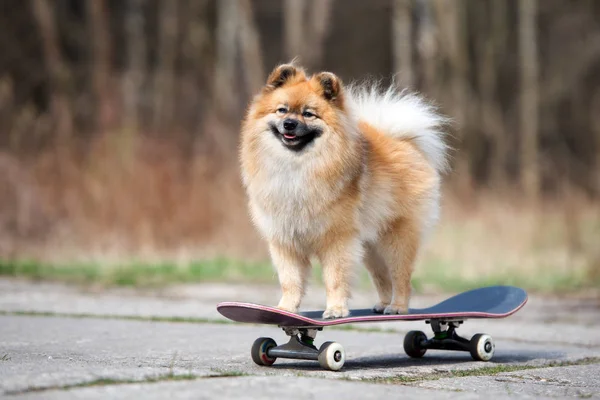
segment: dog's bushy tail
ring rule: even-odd
[[[384,91],[377,83],[368,85],[352,85],[347,89],[347,93],[353,113],[361,120],[382,131],[386,134],[399,139],[413,141],[418,148],[423,152],[428,160],[439,173],[445,172],[448,168],[448,147],[444,140],[444,127],[449,123],[449,119],[444,117],[437,112],[434,106],[428,103],[418,95],[396,90],[392,87]]]

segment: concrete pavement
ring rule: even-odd
[[[496,342],[496,353],[491,363],[474,362],[467,353],[429,351],[423,359],[413,361],[404,354],[402,346],[403,334],[412,329],[428,330],[423,322],[376,323],[356,325],[351,329],[326,329],[317,336],[318,343],[332,339],[343,344],[347,354],[345,368],[339,372],[323,371],[315,361],[278,360],[271,369],[254,365],[249,356],[250,345],[258,336],[271,336],[279,343],[288,340],[282,331],[274,327],[251,325],[227,324],[214,308],[219,301],[236,300],[271,304],[277,301],[278,289],[274,286],[210,284],[181,286],[160,290],[139,290],[121,289],[99,290],[47,283],[40,284],[0,278],[0,394],[12,398],[164,398],[167,394],[174,398],[265,398],[285,392],[288,398],[304,398],[335,394],[352,398],[373,398],[389,394],[415,398],[423,396],[477,398],[492,394],[496,397],[600,397],[600,340],[597,334],[600,323],[600,308],[597,299],[566,299],[531,296],[526,307],[508,319],[467,321],[458,331],[466,337],[478,332],[491,334]],[[323,289],[312,287],[303,309],[320,309],[324,301]],[[374,293],[356,293],[350,306],[364,307],[374,302]],[[418,307],[434,304],[445,296],[415,296],[412,305]],[[189,322],[170,321],[175,317]]]

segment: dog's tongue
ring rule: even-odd
[[[288,134],[284,133],[283,136],[287,139],[295,139],[296,137],[296,135],[294,134]]]

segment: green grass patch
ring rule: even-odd
[[[222,258],[216,258],[208,260],[196,261],[185,264],[180,264],[169,262],[147,263],[134,261],[126,263],[111,264],[89,263],[45,263],[29,260],[0,260],[0,275],[40,280],[87,284],[101,284],[109,286],[161,286],[170,284],[217,281],[262,283],[263,282],[277,282],[274,270],[268,263],[258,263],[244,262]]]
[[[217,374],[209,376],[215,378],[230,377],[236,377],[249,376],[251,375],[247,373],[242,371],[230,370],[225,370],[214,368],[210,369]]]
[[[182,283],[217,282],[246,283],[263,283],[278,284],[277,276],[274,268],[267,262],[247,262],[223,257],[206,260],[200,260],[182,264],[171,262],[157,262],[151,263],[136,261],[108,264],[94,262],[82,263],[46,263],[30,260],[0,260],[0,276],[19,277],[42,281],[54,281],[79,284],[96,284],[108,286],[156,287]],[[478,287],[502,284],[519,286],[527,290],[538,292],[565,292],[582,289],[600,287],[600,281],[591,279],[582,271],[561,272],[548,269],[545,273],[517,272],[519,268],[511,268],[501,272],[473,277],[468,277],[461,273],[460,268],[442,260],[428,259],[421,263],[416,270],[412,283],[417,294],[431,289],[441,292],[460,292]],[[365,268],[359,266],[356,287],[363,290],[375,290]],[[322,285],[322,268],[317,262],[313,268],[311,284]]]
[[[484,367],[480,368],[467,370],[456,370],[445,372],[440,372],[424,375],[402,375],[390,377],[372,378],[363,379],[363,381],[375,383],[396,384],[405,384],[423,381],[437,380],[444,378],[449,378],[475,376],[489,376],[501,373],[519,371],[540,368],[539,366],[519,365],[497,365],[495,366]]]

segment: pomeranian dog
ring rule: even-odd
[[[372,308],[375,312],[388,314],[407,313],[414,265],[425,236],[438,218],[441,174],[446,169],[447,148],[443,139],[443,130],[446,120],[420,97],[397,92],[392,88],[382,91],[375,85],[344,86],[334,73],[322,72],[308,76],[304,70],[292,63],[278,66],[270,75],[265,85],[252,101],[242,123],[240,157],[243,181],[249,200],[249,208],[253,221],[268,243],[271,257],[277,271],[282,293],[278,308],[297,313],[303,296],[313,256],[321,262],[327,302],[323,318],[347,317],[353,266],[364,262],[378,292],[379,302]]]

